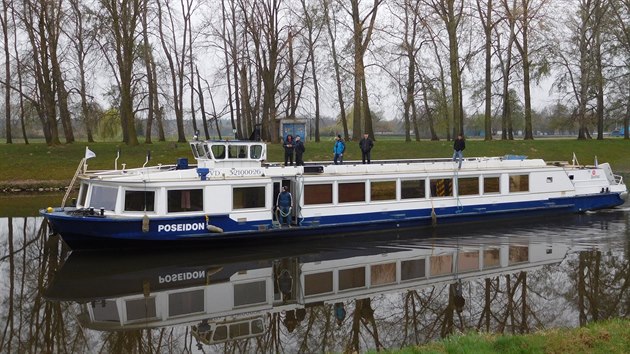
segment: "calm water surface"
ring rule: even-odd
[[[359,238],[332,238],[276,245],[244,245],[240,248],[159,253],[72,253],[54,236],[50,236],[42,217],[0,217],[0,352],[130,353],[135,352],[339,352],[398,347],[428,342],[454,333],[475,330],[505,333],[529,333],[541,328],[579,326],[598,320],[630,316],[630,207],[605,212],[521,221],[364,235]]]

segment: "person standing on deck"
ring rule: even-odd
[[[287,226],[291,226],[291,210],[293,206],[292,196],[285,185],[282,188],[282,192],[278,194],[277,201],[276,205],[279,212],[279,221],[281,227],[286,224]]]
[[[458,161],[458,169],[461,169],[463,157],[463,151],[465,148],[465,142],[463,138],[462,134],[459,134],[454,142],[453,149],[454,149],[453,160],[454,161]]]
[[[297,136],[296,137],[294,146],[295,152],[296,162],[296,166],[302,166],[304,165],[303,156],[305,149],[304,143],[301,141],[301,137],[299,135]]]
[[[367,160],[367,164],[370,164],[370,152],[373,147],[373,142],[369,137],[368,133],[365,133],[362,139],[360,140],[359,145],[362,152],[362,163],[365,164]]]
[[[345,151],[345,144],[343,139],[340,134],[335,138],[335,144],[333,148],[334,158],[334,164],[343,164],[343,154]]]
[[[283,143],[284,151],[285,151],[284,164],[286,166],[291,166],[293,165],[293,161],[294,145],[293,136],[289,134],[286,138]]]

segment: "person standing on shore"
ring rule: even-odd
[[[453,148],[454,150],[453,157],[453,161],[458,161],[458,169],[461,169],[463,157],[463,151],[465,148],[465,141],[463,138],[462,134],[459,134],[454,142]]]
[[[340,134],[335,138],[335,144],[333,148],[334,158],[334,164],[343,164],[343,154],[345,151],[345,143],[343,139]]]
[[[304,143],[301,141],[301,137],[297,134],[295,141],[294,148],[295,150],[296,166],[302,166],[304,165],[303,156],[305,149]]]
[[[284,141],[283,145],[285,152],[285,156],[284,165],[286,166],[293,165],[293,161],[294,145],[293,136],[289,134]]]
[[[371,154],[371,150],[373,147],[373,141],[369,138],[369,134],[365,133],[359,143],[360,148],[362,152],[362,163],[365,164],[370,164],[371,160],[370,156]]]

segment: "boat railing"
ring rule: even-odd
[[[624,184],[623,180],[623,176],[614,174],[613,175],[616,185],[617,184],[619,185]]]

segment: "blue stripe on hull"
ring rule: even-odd
[[[221,233],[210,233],[205,230],[206,221],[204,216],[155,219],[151,219],[149,232],[142,232],[142,218],[126,220],[106,218],[95,216],[69,216],[60,212],[51,214],[43,213],[50,221],[55,232],[59,233],[67,244],[74,249],[133,248],[185,247],[223,240],[259,239],[264,240],[272,238],[338,234],[378,230],[429,226],[433,224],[432,209],[424,209],[344,215],[340,215],[302,219],[300,227],[288,228],[272,228],[272,220],[239,223],[231,219],[226,215],[211,217],[209,224],[222,228],[225,232]],[[623,204],[624,200],[616,193],[603,193],[594,195],[538,201],[496,204],[462,207],[435,208],[437,224],[484,221],[493,218],[511,218],[586,211],[613,207]],[[200,231],[200,224],[205,227]]]

